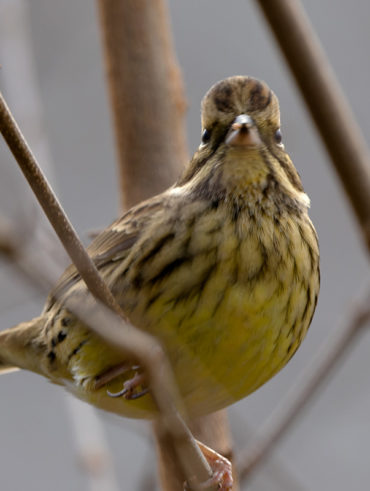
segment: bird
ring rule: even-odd
[[[252,393],[282,369],[296,352],[307,332],[317,304],[320,282],[318,237],[308,214],[310,200],[304,191],[300,177],[283,145],[278,98],[266,83],[249,76],[233,76],[215,83],[203,98],[201,108],[201,143],[175,184],[162,193],[132,207],[95,238],[87,250],[128,320],[136,327],[155,336],[161,343],[168,357],[186,411],[193,418],[228,406]],[[40,316],[0,332],[0,374],[19,368],[29,370],[65,387],[81,399],[107,411],[134,418],[154,418],[157,410],[143,371],[138,363],[104,342],[65,305],[68,299],[87,289],[74,265],[70,265],[50,293]]]

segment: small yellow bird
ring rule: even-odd
[[[319,288],[319,252],[316,232],[308,216],[309,199],[304,192],[300,178],[282,144],[278,99],[265,83],[246,76],[234,76],[219,82],[208,91],[202,102],[202,137],[200,146],[176,184],[163,193],[132,208],[97,237],[87,249],[124,312],[133,325],[158,337],[168,354],[188,415],[196,416],[220,409],[251,393],[278,372],[295,353],[307,331],[315,309]],[[69,388],[79,397],[103,409],[131,417],[152,417],[155,413],[154,404],[139,367],[104,343],[64,307],[65,300],[86,288],[72,264],[66,271],[48,298],[44,311],[39,317],[0,333],[0,373],[16,367],[31,370]]]

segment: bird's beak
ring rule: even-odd
[[[231,126],[228,134],[225,141],[227,145],[237,147],[249,147],[258,146],[261,142],[261,140],[256,126],[252,118],[246,114],[242,114],[237,116]]]

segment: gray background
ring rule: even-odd
[[[176,48],[185,81],[189,107],[187,121],[189,148],[193,151],[200,141],[199,104],[203,93],[217,80],[233,74],[249,74],[266,80],[280,98],[284,140],[312,201],[311,215],[320,237],[322,263],[322,288],[318,308],[308,336],[292,362],[277,376],[256,393],[231,408],[230,412],[238,446],[244,446],[244,425],[257,429],[294,383],[298,375],[308,366],[328,335],[344,323],[353,298],[365,283],[369,270],[358,230],[344,195],[297,91],[259,11],[253,1],[189,0],[169,0]],[[44,122],[54,165],[54,172],[60,198],[78,232],[105,225],[115,218],[118,208],[115,157],[103,68],[95,2],[86,0],[74,1],[31,0],[29,7],[35,70],[41,92]],[[370,477],[370,402],[369,359],[370,337],[366,332],[320,395],[278,448],[279,458],[306,490],[315,489],[360,491],[367,488]],[[35,375],[19,372],[0,379],[0,487],[1,491],[20,490],[83,490],[87,486],[77,462],[73,442],[73,431],[63,400],[65,392]],[[305,0],[305,6],[331,61],[369,143],[370,32],[369,28],[370,4],[365,0],[345,1]],[[145,423],[103,415],[104,424],[113,453],[121,489],[138,489],[138,480],[151,465],[151,451]],[[4,328],[39,313],[43,300],[4,262],[0,262],[0,327]],[[0,207],[17,220],[30,203],[22,190],[20,175],[1,141]],[[256,481],[250,489],[261,489]]]

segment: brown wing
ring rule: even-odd
[[[108,263],[125,257],[138,239],[148,223],[150,222],[155,214],[163,208],[163,200],[162,194],[144,202],[131,209],[100,233],[89,246],[87,250],[98,269],[102,267]],[[45,310],[50,308],[57,298],[59,298],[72,286],[80,280],[80,275],[72,263],[65,271],[54,288],[49,295]]]

